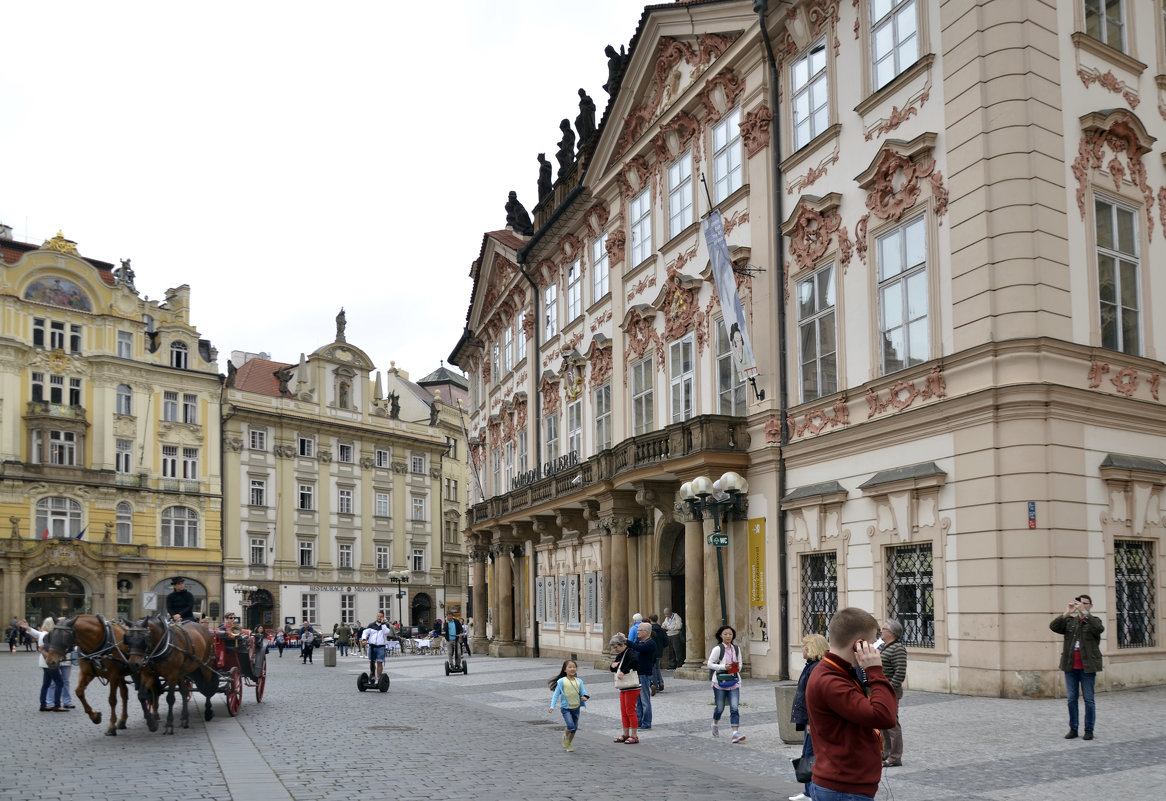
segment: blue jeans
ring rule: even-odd
[[[59,668],[61,674],[62,684],[62,705],[67,706],[74,704],[70,691],[70,677],[72,668],[72,664],[61,664]]]
[[[348,655],[348,651],[349,645],[346,641],[338,643],[339,653],[342,657]]]
[[[566,726],[567,731],[573,733],[577,730],[581,707],[574,708],[561,708],[560,710]]]
[[[59,668],[45,668],[41,670],[43,674],[42,681],[42,687],[40,693],[40,706],[43,708],[50,705],[46,703],[47,699],[47,694],[50,686],[54,687],[54,691],[52,707],[58,707],[62,706],[61,699],[62,687],[63,685]]]
[[[810,730],[808,725],[804,732],[804,736],[802,752],[802,759],[807,760],[812,758],[814,754]],[[804,786],[804,794],[812,797],[810,791],[811,783],[807,782]]]
[[[739,708],[738,710],[740,686],[727,690],[714,687],[714,692],[715,708],[713,714],[713,718],[714,722],[718,722],[721,718],[726,702],[728,702],[730,710],[730,722],[733,727],[739,726],[740,721]]]
[[[639,728],[651,728],[652,724],[652,712],[650,687],[652,682],[652,675],[640,674],[640,694],[636,704],[636,712],[639,725]]]
[[[1075,669],[1065,672],[1068,699],[1069,721],[1069,728],[1075,731],[1078,729],[1078,695],[1084,695],[1085,715],[1084,727],[1087,732],[1094,731],[1095,713],[1094,689],[1096,673],[1087,673],[1082,670]]]
[[[872,801],[872,797],[858,794],[840,792],[825,788],[811,782],[809,795],[813,801]]]
[[[658,689],[662,689],[664,685],[660,666],[661,664],[661,657],[657,657],[655,661],[653,669],[651,685],[657,687]]]

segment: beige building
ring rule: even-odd
[[[395,367],[387,374],[387,388],[369,356],[346,340],[344,312],[337,317],[336,339],[295,363],[272,362],[265,354],[234,352],[223,397],[225,499],[231,512],[224,524],[224,602],[241,606],[247,626],[297,626],[306,621],[329,632],[335,623],[371,622],[379,610],[407,625],[427,626],[450,610],[462,615],[467,600],[466,561],[461,533],[467,470],[459,400],[465,398],[464,379],[444,369],[416,384]]]
[[[215,351],[190,323],[190,287],[170,289],[161,303],[141,298],[128,259],[118,267],[80,255],[76,244],[59,234],[40,246],[12,241],[8,226],[0,226],[0,511],[10,526],[0,553],[0,598],[7,613],[38,622],[45,617],[88,612],[133,618],[163,607],[171,576],[183,575],[201,613],[217,614],[221,572],[220,525],[219,385]]]
[[[800,640],[848,604],[903,621],[913,688],[987,695],[1045,695],[1064,690],[1057,668],[1060,645],[1047,624],[1076,593],[1089,592],[1105,622],[1103,688],[1166,681],[1161,612],[1165,417],[1158,387],[1166,338],[1152,323],[1166,290],[1149,271],[1154,252],[1166,257],[1166,171],[1158,142],[1166,135],[1166,38],[1160,2],[991,3],[876,0],[769,3],[763,26],[750,1],[649,5],[623,59],[609,63],[610,97],[594,138],[561,153],[558,177],[533,210],[533,234],[518,225],[484,235],[466,329],[450,358],[470,374],[472,455],[485,486],[468,519],[475,602],[490,603],[490,652],[598,655],[634,613],[679,608],[687,623],[687,674],[695,677],[723,615],[737,629],[753,673],[788,677],[800,667]],[[747,510],[722,523],[727,546],[712,545],[712,520],[695,521],[679,495],[683,483],[732,470],[747,478]],[[716,264],[700,225],[712,202],[723,224],[741,310],[715,290]]]

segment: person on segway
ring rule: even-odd
[[[459,619],[450,615],[445,624],[445,634],[449,645],[448,654],[450,669],[461,671],[462,667],[461,644],[465,637],[465,628]]]
[[[384,612],[378,612],[375,620],[362,632],[361,639],[368,646],[369,660],[369,677],[379,682],[383,672],[387,644],[392,634],[390,625],[385,621]]]

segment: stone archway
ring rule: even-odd
[[[92,594],[86,582],[68,573],[47,573],[30,579],[25,587],[25,607],[24,616],[32,626],[39,626],[42,621],[49,617],[57,620],[90,611]]]
[[[435,619],[433,615],[433,602],[428,593],[420,592],[414,595],[410,603],[410,616],[409,625],[418,626],[422,631],[426,631],[432,627]]]

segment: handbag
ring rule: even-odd
[[[815,755],[811,755],[807,757],[799,757],[791,760],[794,768],[796,780],[804,784],[808,783],[812,781],[812,772],[815,761]]]
[[[624,674],[622,679],[616,673],[615,682],[615,688],[619,690],[636,689],[640,688],[640,680],[638,672],[633,669]]]
[[[721,670],[715,671],[715,679],[720,689],[731,689],[739,683],[739,674]]]

